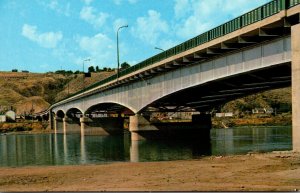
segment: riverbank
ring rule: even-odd
[[[233,127],[252,126],[288,126],[292,125],[292,115],[290,114],[286,114],[284,115],[280,115],[264,117],[254,116],[248,116],[241,118],[230,118],[232,117],[216,118],[217,117],[212,118],[212,127],[215,128],[222,128]]]
[[[150,162],[136,163],[116,163],[101,165],[61,166],[33,167],[9,168],[1,168],[0,179],[0,191],[292,191],[300,189],[300,153],[286,152],[272,152],[274,153],[254,154],[231,156],[213,156],[195,160],[181,161]]]
[[[29,121],[27,122],[9,123],[0,123],[0,133],[6,133],[21,132],[36,133],[40,133],[49,132],[49,129],[47,129],[48,125],[49,125],[48,122],[33,122]]]

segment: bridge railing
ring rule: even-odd
[[[294,6],[300,4],[300,0],[290,0],[289,3],[289,8]]]
[[[280,12],[281,11],[294,6],[300,4],[300,0],[274,0],[261,6],[246,13],[223,24],[212,29],[197,36],[178,45],[145,60],[120,72],[118,77],[121,77],[163,60],[183,52],[212,40],[230,33],[240,29],[248,25],[255,23],[264,19]],[[117,75],[115,74],[88,87],[64,99],[63,100],[82,93],[86,91],[104,84],[117,79]]]

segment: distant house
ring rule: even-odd
[[[16,119],[16,113],[14,111],[10,110],[5,113],[7,119],[15,121]]]
[[[233,113],[232,112],[229,112],[225,113],[216,113],[216,117],[233,117]]]
[[[0,115],[0,123],[6,122],[6,115]]]
[[[254,108],[256,109],[252,109],[252,113],[255,114],[272,114],[274,112],[273,108]]]

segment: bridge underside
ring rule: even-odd
[[[287,63],[278,65],[257,70],[234,76],[228,77],[210,82],[174,93],[174,94],[167,96],[153,103],[143,110],[148,112],[155,111],[165,112],[184,111],[190,111],[209,112],[213,109],[225,103],[235,99],[255,93],[278,88],[286,87],[291,85],[291,63]]]

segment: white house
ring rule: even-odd
[[[0,124],[2,122],[6,122],[6,115],[0,115]]]
[[[5,113],[5,114],[7,118],[7,119],[15,121],[16,119],[16,113],[14,111],[10,110]]]

